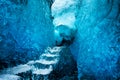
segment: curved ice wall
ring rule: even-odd
[[[52,4],[49,2],[54,1],[54,3],[53,4],[58,1],[58,5],[57,6],[62,6],[62,5],[66,6],[64,7],[58,11],[59,12],[53,10],[52,15],[54,18],[53,23],[55,27],[54,29],[56,34],[55,35],[57,41],[61,43],[61,41],[63,38],[67,40],[71,39],[71,33],[77,29],[77,33],[73,35],[75,38],[73,42],[73,44],[71,44],[70,48],[77,62],[78,72],[78,79],[80,80],[82,78],[87,78],[88,80],[96,78],[96,79],[105,80],[109,79],[113,80],[119,78],[120,76],[120,43],[120,9],[119,11],[120,1],[118,0],[63,0],[65,1],[55,0],[48,1],[49,5],[48,3],[47,5],[47,0],[28,0],[30,1],[23,0],[0,0],[0,54],[0,61],[3,61],[5,58],[8,63],[10,60],[15,61],[20,61],[24,62],[29,58],[24,58],[24,57],[28,56],[33,58],[34,54],[38,53],[43,50],[42,48],[53,44],[53,36],[51,36],[51,35],[53,31],[52,22],[50,19],[50,8],[49,4]],[[70,33],[70,34],[65,33],[67,32]],[[59,1],[60,1],[60,5],[59,5]],[[19,52],[21,53],[23,54],[19,54]],[[61,19],[61,21],[58,20]],[[14,58],[12,57],[15,56]]]
[[[71,39],[75,37],[74,36],[76,32],[77,28],[76,30],[75,20],[76,22],[76,12],[78,11],[74,10],[78,7],[76,6],[77,4],[77,0],[65,0],[63,1],[59,0],[55,0],[52,5],[51,9],[51,13],[54,18],[53,20],[54,30],[56,45],[58,45],[62,44],[62,43],[65,39],[67,42],[73,40]]]
[[[72,52],[74,56],[77,61],[78,69],[78,78],[79,80],[83,78],[85,78],[89,80],[106,80],[111,79],[109,80],[118,79],[120,76],[120,40],[119,42],[120,36],[120,11],[119,9],[120,5],[120,1],[118,0],[62,0],[64,1],[59,0],[55,0],[53,4],[51,9],[52,11],[52,15],[54,18],[53,23],[55,27],[55,33],[56,41],[60,43],[62,43],[61,42],[68,32],[70,30],[75,26],[77,30],[77,32],[75,36],[75,40],[73,42],[70,47]],[[66,25],[67,29],[61,29],[61,24],[64,25]],[[70,37],[71,33],[68,37]],[[78,14],[73,14],[76,13]],[[60,34],[63,33],[62,35]]]
[[[94,78],[102,80],[113,79],[111,80],[116,79],[120,77],[120,66],[119,61],[120,57],[120,40],[119,42],[120,36],[120,12],[119,8],[120,4],[119,5],[119,0],[93,0],[91,1],[87,0],[83,0],[81,3],[81,4],[78,15],[76,24],[78,27],[78,31],[76,39],[75,44],[78,48],[79,49],[74,49],[72,50],[73,52],[76,50],[78,51],[78,71],[79,75],[78,77],[80,80],[80,77],[84,76],[84,74],[88,75],[89,76],[94,76]],[[79,43],[79,45],[76,44]],[[74,46],[73,48],[75,48]]]
[[[43,50],[48,46],[52,46],[53,44],[53,40],[54,40],[52,36],[53,34],[53,27],[52,23],[50,19],[50,3],[46,0],[0,0],[0,59],[1,63],[5,62],[6,63],[11,63],[18,64],[16,63],[26,62],[30,59],[36,59]]]

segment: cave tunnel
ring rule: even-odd
[[[120,78],[120,1],[118,0],[61,0],[4,0],[0,0],[0,80],[119,80]]]

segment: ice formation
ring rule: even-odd
[[[46,75],[50,74],[55,69],[54,66],[58,63],[59,59],[59,51],[61,51],[61,48],[56,48],[55,45],[61,46],[65,45],[69,43],[69,46],[67,45],[74,57],[77,63],[78,73],[78,80],[82,79],[93,80],[119,80],[120,76],[120,8],[120,0],[0,0],[0,64],[0,68],[5,70],[1,70],[0,79],[2,78],[2,80],[7,78],[12,79],[10,78],[16,79],[19,77],[15,75],[21,75],[25,72],[29,73],[29,71],[35,75]],[[49,46],[54,48],[48,48],[44,53],[44,49]],[[67,62],[67,57],[60,62]],[[4,68],[6,67],[10,67],[12,66],[16,66],[11,68]],[[64,68],[61,65],[60,68]],[[36,78],[36,80],[38,79],[40,78]]]
[[[75,22],[76,20],[75,14],[76,16],[76,9],[75,11],[77,2],[76,0],[65,0],[63,1],[59,0],[55,0],[53,4],[52,3],[51,11],[53,18],[54,16],[53,22],[54,26],[54,30],[55,36],[56,44],[58,44],[58,45],[62,43],[63,40],[72,40],[73,36],[74,37],[76,30]]]
[[[53,23],[55,28],[55,32],[56,42],[59,44],[61,44],[63,40],[70,40],[68,39],[72,37],[71,32],[72,32],[76,29],[77,29],[77,33],[76,33],[74,42],[71,45],[71,50],[77,61],[78,73],[78,78],[79,80],[83,78],[84,77],[89,80],[92,79],[98,79],[102,80],[113,79],[118,79],[120,76],[119,60],[120,52],[120,48],[119,50],[120,44],[119,37],[120,27],[119,29],[120,25],[119,19],[120,20],[119,0],[113,0],[115,1],[109,0],[84,0],[65,0],[63,1],[59,0],[55,0],[53,4],[51,10],[53,18],[54,16]],[[107,73],[104,75],[102,74]]]

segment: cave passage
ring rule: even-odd
[[[60,3],[62,6],[62,3],[58,2],[57,3],[55,2],[59,0],[0,0],[0,9],[1,7],[0,14],[0,80],[52,80],[69,79],[73,79],[77,80],[77,68],[76,61],[74,60],[70,50],[69,47],[72,43],[74,39],[75,30],[76,30],[74,25],[75,17],[74,13],[69,12],[64,15],[57,16],[55,16],[59,14],[59,10],[58,13],[54,13],[55,7]],[[66,18],[65,22],[61,21]],[[55,32],[56,30],[58,33],[57,35]],[[65,7],[64,5],[60,8]]]

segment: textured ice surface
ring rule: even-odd
[[[47,1],[48,0],[39,0],[35,1],[31,0],[0,0],[0,38],[0,63],[4,63],[2,64],[6,66],[3,66],[2,68],[5,67],[9,67],[7,66],[6,65],[10,65],[8,64],[13,63],[12,66],[17,65],[15,64],[25,63],[32,59],[38,59],[37,55],[41,55],[39,54],[42,53],[47,46],[51,46],[54,44],[53,31],[52,23],[50,19],[50,6]],[[1,66],[0,67],[1,69]]]
[[[119,41],[119,37],[115,35],[120,35],[120,25],[116,25],[118,24],[120,19],[118,15],[120,15],[119,9],[118,6],[118,1],[120,0],[116,0],[107,2],[107,0],[91,0],[93,1],[87,0],[82,0],[81,3],[80,8],[78,8],[78,15],[76,18],[76,25],[78,29],[77,33],[76,38],[73,45],[71,45],[71,50],[74,55],[79,54],[75,57],[77,57],[78,69],[78,74],[79,74],[78,78],[88,78],[88,80],[90,80],[90,78],[93,78],[101,80],[112,79],[116,79],[120,77],[120,69],[119,65],[120,65],[118,62],[120,58],[120,48],[119,50],[120,45]],[[117,37],[117,41],[116,39]],[[85,74],[87,75],[84,75]]]
[[[54,27],[54,31],[56,43],[57,45],[61,44],[63,40],[71,40],[73,37],[74,34],[75,36],[76,28],[75,24],[76,18],[75,16],[77,11],[75,10],[77,5],[77,0],[65,0],[63,1],[59,0],[55,0],[52,5],[51,10],[52,16],[54,17],[53,22]]]
[[[120,67],[119,69],[120,63],[119,65],[120,48],[119,50],[120,44],[119,38],[120,32],[120,24],[119,20],[120,22],[119,0],[113,0],[115,1],[109,0],[91,0],[77,0],[65,0],[63,1],[59,0],[55,0],[55,1],[52,6],[51,11],[52,11],[52,15],[54,18],[53,23],[55,27],[55,34],[56,40],[59,44],[65,37],[63,37],[67,35],[64,33],[68,31],[64,29],[56,29],[62,27],[58,25],[68,25],[66,26],[70,29],[75,26],[77,29],[77,33],[74,42],[71,46],[71,50],[77,61],[78,65],[78,71],[79,75],[78,78],[84,78],[84,77],[89,80],[92,79],[96,79],[105,80],[109,78],[110,79],[116,79],[120,77]],[[107,73],[104,75],[102,74]],[[60,34],[63,33],[65,34]]]
[[[94,78],[102,80],[110,79],[112,80],[117,79],[120,75],[120,40],[120,12],[119,7],[120,1],[118,0],[62,0],[64,1],[58,0],[53,0],[53,6],[46,2],[49,0],[29,0],[26,2],[27,0],[0,0],[0,63],[7,65],[11,63],[13,63],[13,65],[16,65],[20,63],[25,63],[31,59],[37,60],[35,54],[39,55],[42,53],[45,48],[45,47],[53,45],[53,33],[54,31],[55,33],[56,40],[58,40],[59,44],[60,44],[63,39],[69,39],[71,36],[72,30],[78,29],[77,30],[77,34],[75,35],[75,39],[73,43],[70,48],[71,48],[72,54],[74,55],[77,62],[78,71],[79,77],[78,75],[79,80],[81,77],[90,78],[91,76]],[[17,74],[17,73],[26,71],[30,69],[31,68],[28,67],[33,64],[37,64],[36,61],[31,61],[26,65],[30,65],[27,67],[28,66],[22,66],[22,65],[15,67],[6,69],[7,74],[6,75],[9,73]],[[45,53],[47,54],[42,54],[47,57],[53,57],[57,55],[55,54],[49,53],[51,54]],[[52,68],[49,68],[47,73],[46,69],[46,74],[50,72]],[[45,62],[48,60],[44,60],[46,65],[47,64],[52,62]],[[53,31],[53,25],[54,25],[55,30]],[[51,6],[51,15],[50,13],[50,6]],[[56,50],[51,50],[53,51],[49,51],[49,52],[53,52]],[[52,20],[50,19],[53,19],[53,24],[52,26]],[[53,18],[49,16],[52,15]],[[62,62],[66,61],[65,59],[64,61],[60,61]],[[19,1],[23,1],[24,2],[19,2]],[[66,59],[68,59],[67,56]],[[54,60],[51,61],[54,62]],[[37,66],[36,69],[38,69]]]

